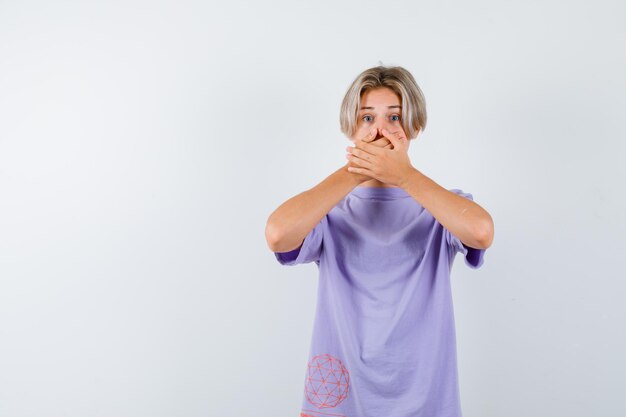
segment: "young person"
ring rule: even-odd
[[[456,253],[462,252],[467,266],[476,269],[483,265],[485,251],[492,244],[494,229],[491,215],[472,200],[472,195],[459,189],[447,190],[412,166],[407,152],[410,144],[426,126],[426,108],[423,94],[412,75],[402,67],[377,66],[361,73],[347,91],[341,106],[340,123],[342,132],[353,142],[354,147],[348,147],[347,163],[314,187],[287,200],[270,215],[266,227],[266,239],[278,262],[286,266],[314,262],[319,268],[318,298],[300,416],[393,417],[462,417],[458,385],[455,330],[450,281],[450,272]]]

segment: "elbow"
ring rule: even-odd
[[[484,221],[480,225],[477,229],[475,236],[476,241],[478,242],[480,247],[477,249],[485,249],[489,248],[492,244],[494,236],[494,226],[492,218],[490,216]]]
[[[291,238],[284,233],[283,234],[283,230],[276,227],[270,222],[268,222],[265,229],[265,235],[267,244],[269,248],[272,252],[279,253],[289,252],[299,248],[304,242],[305,238],[297,239],[296,242],[298,243],[294,243],[293,238]]]
[[[279,252],[278,248],[279,248],[281,237],[280,229],[279,231],[269,220],[266,225],[265,232],[265,236],[268,247],[272,252]]]

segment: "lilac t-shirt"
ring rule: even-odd
[[[457,251],[463,253],[465,264],[472,268],[480,268],[485,251],[468,247],[452,234],[402,188],[357,186],[336,205],[307,235],[301,247],[289,252],[275,252],[276,259],[284,266],[315,262],[319,269],[317,306],[306,374],[301,417],[462,417],[458,385],[455,329],[450,280],[450,271]],[[454,193],[473,200],[472,195],[452,188]]]

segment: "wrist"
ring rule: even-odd
[[[421,181],[423,174],[415,168],[411,166],[411,168],[405,176],[399,185],[399,187],[405,190],[406,190],[412,185]]]
[[[366,178],[360,178],[363,177],[359,175],[352,172],[348,171],[348,167],[350,166],[348,161],[340,170],[342,174],[342,175],[348,183],[350,183],[352,187],[355,187],[359,185],[363,182],[366,181]]]

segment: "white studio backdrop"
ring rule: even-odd
[[[362,70],[379,64],[403,66],[413,73],[428,100],[428,126],[409,150],[413,165],[445,188],[461,188],[492,214],[496,237],[480,270],[469,270],[458,254],[452,272],[462,406],[465,417],[588,416],[626,416],[622,390],[626,386],[624,274],[626,97],[625,6],[619,1],[280,2],[114,1],[99,2],[0,1],[0,416],[295,416],[299,412],[317,288],[316,265],[280,266],[263,237],[267,217],[282,201],[317,184],[346,162],[344,147],[350,143],[339,131],[339,104],[349,84]]]

